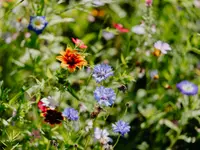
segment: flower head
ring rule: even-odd
[[[123,33],[129,32],[129,29],[125,28],[124,28],[122,24],[118,24],[114,23],[113,26],[115,28],[120,32]]]
[[[93,122],[94,121],[90,120],[87,122],[87,126],[85,127],[85,131],[88,132],[89,132],[89,129],[90,131],[93,127]]]
[[[99,0],[93,0],[93,2],[92,2],[95,7],[98,7],[106,5],[105,4],[103,1]]]
[[[76,38],[72,38],[73,43],[75,43],[75,45],[82,49],[86,49],[87,47],[83,42],[83,41],[77,38],[75,39]]]
[[[104,32],[103,30],[102,35],[105,40],[109,40],[113,39],[115,35],[111,32],[105,31]]]
[[[87,107],[84,103],[80,103],[79,106],[79,111],[82,112],[86,112],[87,111]]]
[[[112,124],[113,131],[116,133],[119,133],[123,136],[130,131],[130,127],[129,124],[121,120],[120,120],[114,124]]]
[[[44,103],[40,100],[37,104],[38,108],[43,112],[46,112],[48,108],[44,105]]]
[[[111,106],[114,102],[116,98],[116,95],[113,89],[109,88],[106,88],[102,86],[98,87],[97,87],[94,92],[94,96],[96,100],[97,100],[100,105]]]
[[[46,97],[41,99],[40,101],[44,104],[42,105],[45,106],[51,109],[55,109],[57,106],[58,105],[56,101],[50,96],[49,95],[46,99]]]
[[[171,50],[171,48],[168,43],[165,43],[161,41],[157,41],[154,45],[155,51],[160,52],[164,54],[167,54],[167,51]]]
[[[146,0],[145,2],[147,7],[150,7],[152,4],[153,0]]]
[[[151,79],[155,79],[153,80],[159,79],[158,70],[152,70],[151,69],[150,74]]]
[[[71,72],[74,72],[76,69],[76,67],[81,68],[82,66],[86,66],[87,65],[87,61],[83,58],[85,57],[83,56],[75,50],[70,49],[72,48],[67,48],[66,51],[63,51],[59,54],[61,54],[61,56],[57,56],[56,59],[60,61],[61,61],[61,67],[66,68]]]
[[[56,124],[60,124],[63,119],[62,113],[55,110],[48,109],[44,114],[45,120],[43,121],[50,123],[51,125]]]
[[[194,0],[194,2],[193,2],[195,7],[200,8],[200,1],[198,0]]]
[[[63,114],[63,116],[67,118],[69,120],[75,121],[78,120],[79,116],[78,115],[78,111],[77,111],[73,108],[65,108],[62,114]]]
[[[198,86],[186,80],[185,80],[183,81],[182,81],[175,86],[180,90],[180,91],[182,94],[189,95],[196,95],[198,92]]]
[[[112,142],[112,139],[109,137],[108,136],[109,134],[107,130],[105,129],[103,129],[103,130],[97,127],[98,128],[95,128],[94,132],[94,136],[95,140],[97,140],[102,144],[104,145],[108,143],[108,142]]]
[[[139,35],[141,35],[145,34],[145,31],[144,24],[140,24],[142,25],[137,25],[133,27],[132,27],[131,31]]]
[[[28,29],[33,31],[37,33],[37,34],[41,34],[43,30],[44,30],[48,23],[45,18],[45,16],[31,16],[30,18],[30,22],[28,26]]]
[[[106,64],[99,64],[95,66],[93,70],[93,75],[92,73],[93,78],[97,81],[95,82],[99,82],[97,83],[101,82],[103,80],[104,80],[110,76],[113,76],[113,71],[111,67],[112,66],[110,66]]]

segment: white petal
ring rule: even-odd
[[[167,50],[171,50],[171,48],[168,43],[163,43],[162,48],[162,49]]]
[[[155,48],[161,50],[162,46],[162,41],[157,41],[154,45]]]
[[[135,33],[140,35],[145,34],[145,30],[143,26],[139,25],[132,27],[131,31]]]
[[[166,54],[167,54],[167,51],[165,49],[161,49],[161,53]]]

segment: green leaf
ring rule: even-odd
[[[161,124],[164,124],[165,125],[171,129],[177,132],[180,132],[180,129],[173,123],[169,120],[167,119],[162,119],[158,122]]]

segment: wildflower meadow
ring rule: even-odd
[[[199,92],[200,78],[200,0],[0,0],[0,150],[200,150],[200,96]]]

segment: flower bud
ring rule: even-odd
[[[146,0],[145,2],[147,7],[150,7],[152,4],[153,0]]]

